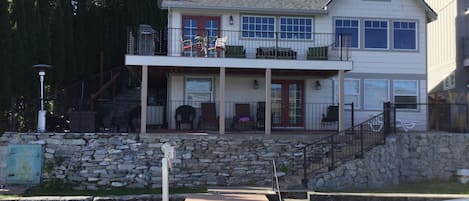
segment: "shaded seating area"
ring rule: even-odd
[[[201,115],[199,119],[199,123],[198,127],[199,129],[208,130],[216,130],[218,129],[218,125],[219,117],[217,116],[216,109],[216,104],[214,103],[201,103]]]
[[[320,47],[312,47],[308,48],[307,57],[308,60],[328,60],[328,48],[327,46],[324,46]]]
[[[176,129],[181,129],[181,124],[189,124],[190,129],[194,129],[193,125],[194,123],[195,117],[196,111],[195,113],[195,108],[189,105],[182,105],[177,108],[175,113]]]
[[[254,128],[255,126],[255,122],[253,117],[251,116],[250,111],[250,105],[248,104],[235,104],[235,115],[233,119],[233,121],[232,128],[238,130],[249,130]]]
[[[297,58],[297,54],[296,51],[292,50],[291,48],[273,47],[258,47],[260,48],[256,48],[256,58],[269,59],[289,59],[294,60]]]

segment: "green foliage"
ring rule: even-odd
[[[149,24],[157,28],[165,28],[167,21],[167,13],[158,9],[157,0],[104,0],[100,1],[90,0],[0,0],[0,48],[0,90],[2,94],[0,98],[0,114],[4,114],[4,111],[10,109],[12,98],[23,97],[28,100],[39,96],[38,81],[38,76],[31,66],[40,63],[50,64],[54,67],[46,73],[46,83],[50,88],[50,92],[54,92],[67,86],[76,81],[84,79],[100,70],[100,54],[103,53],[104,71],[119,65],[123,65],[126,48],[126,35],[127,27],[142,24]]]

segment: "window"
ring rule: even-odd
[[[355,19],[337,19],[336,18],[335,23],[336,42],[339,41],[339,36],[342,35],[348,37],[350,37],[350,47],[355,48],[359,48],[359,20]],[[337,42],[336,45],[337,47],[339,43]]]
[[[389,84],[388,80],[368,79],[364,81],[364,108],[367,109],[382,109],[383,107],[383,102],[389,101]]]
[[[242,16],[242,37],[247,38],[274,38],[275,25],[275,21],[274,17],[268,16]]]
[[[345,80],[344,81],[344,95],[345,103],[352,103],[353,101],[355,108],[359,108],[360,84],[359,80],[357,79],[347,79]],[[338,93],[338,80],[335,80],[334,83],[335,94],[334,98],[335,102],[339,102]]]
[[[280,38],[285,39],[312,39],[312,31],[313,33],[312,23],[313,19],[311,18],[289,17],[281,17],[280,20]]]
[[[186,104],[189,104],[195,107],[199,107],[200,103],[203,102],[210,102],[212,99],[213,95],[213,91],[212,78],[186,78],[185,93]]]
[[[452,89],[455,88],[455,72],[452,72],[451,74],[444,79],[443,85],[443,89],[446,90]]]
[[[365,20],[364,23],[365,24],[364,33],[365,48],[378,48],[387,49],[388,47],[388,22],[383,20]]]
[[[396,80],[393,82],[394,92],[394,102],[397,104],[395,108],[417,109],[418,89],[418,84],[416,80]]]
[[[415,50],[417,45],[416,42],[416,22],[394,21],[393,24],[393,28],[394,44],[393,48],[395,49],[414,50]]]

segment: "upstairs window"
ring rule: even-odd
[[[281,17],[280,20],[280,38],[285,39],[312,39],[312,34],[313,30],[312,25],[313,20],[312,18],[290,17]]]
[[[416,45],[417,47],[416,40],[416,22],[398,21],[394,21],[393,24],[393,30],[394,42],[393,49],[412,50],[416,50]]]
[[[335,21],[335,25],[336,41],[339,41],[339,36],[341,35],[346,37],[350,37],[350,47],[355,48],[359,48],[359,20],[357,19],[336,19]],[[338,46],[338,43],[335,45]]]
[[[365,29],[364,27],[364,32],[365,48],[384,49],[388,49],[388,22],[384,20],[365,20],[364,23]]]
[[[271,16],[242,16],[242,37],[245,38],[260,38],[273,39],[275,34],[274,35],[275,27],[275,18]]]

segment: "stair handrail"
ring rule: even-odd
[[[303,147],[303,163],[304,173],[303,184],[307,187],[308,179],[307,172],[314,172],[327,167],[329,171],[335,169],[336,164],[342,161],[358,157],[363,157],[365,151],[374,147],[379,143],[385,143],[385,139],[388,134],[382,125],[387,123],[383,121],[385,115],[384,112],[373,116],[359,124],[337,133],[326,136],[304,146]],[[353,151],[338,157],[336,153],[345,147],[339,147],[340,140],[349,138],[346,136],[352,136],[352,138],[358,136],[359,141],[359,149],[350,151]],[[325,156],[331,160],[320,164],[319,166],[313,169],[309,170],[314,161],[311,159],[315,153],[311,152],[313,147],[320,147],[324,146],[327,148],[322,150],[324,156],[320,156],[319,160],[321,163]],[[373,127],[377,125],[377,129]]]
[[[277,188],[273,190],[275,191],[276,190],[278,197],[279,201],[282,201],[281,193],[280,190],[279,181],[277,173],[276,162],[275,164],[275,159],[272,160],[273,166],[273,172],[275,180],[275,186],[273,187]]]

